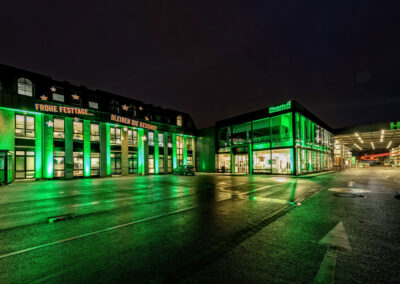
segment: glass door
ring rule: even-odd
[[[246,154],[239,154],[235,155],[235,173],[248,173],[248,155]]]
[[[75,152],[73,153],[74,167],[73,176],[77,176],[78,177],[83,176],[83,152]]]
[[[111,174],[114,175],[120,175],[121,173],[121,153],[119,153],[113,152],[115,153],[111,153]]]
[[[35,177],[35,152],[33,151],[16,151],[16,179],[31,179]]]
[[[138,157],[136,153],[130,153],[128,157],[129,173],[130,174],[137,174],[138,172]]]

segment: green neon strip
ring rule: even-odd
[[[159,172],[159,153],[158,136],[158,131],[154,131],[154,164],[155,169],[154,170],[157,175]]]
[[[138,174],[144,175],[145,173],[144,155],[145,157],[144,148],[144,139],[143,141],[144,133],[144,129],[138,129]]]
[[[111,175],[111,157],[110,140],[110,125],[107,124],[106,127],[106,152],[107,170],[107,174],[108,176]]]
[[[83,123],[83,127],[84,141],[83,139],[84,145],[83,144],[84,148],[83,151],[84,153],[84,176],[86,177],[90,177],[91,173],[91,156],[90,131],[90,121],[88,120],[84,120]]]
[[[44,148],[44,178],[48,179],[52,179],[53,177],[53,127],[49,127],[47,122],[51,121],[52,123],[53,121],[53,115],[45,114],[44,115],[44,121],[43,125],[44,129],[44,144],[43,142]]]
[[[249,154],[248,159],[249,159],[248,163],[249,167],[249,174],[252,174],[253,172],[253,153],[252,144],[251,144],[247,147],[249,147]]]
[[[20,113],[29,114],[40,115],[44,114],[42,113],[36,112],[24,110],[22,109],[16,109],[12,108],[0,107],[0,109],[8,110],[13,111]]]
[[[177,148],[176,141],[177,141],[176,137],[176,133],[172,133],[172,139],[173,151],[172,155],[173,154],[173,168],[174,170],[177,166]]]
[[[42,134],[43,116],[40,114],[35,114],[35,175],[36,179],[40,179],[43,177],[42,160],[42,156],[43,150],[42,152],[43,141]]]
[[[186,165],[187,165],[187,137],[185,134],[183,137],[183,164]]]

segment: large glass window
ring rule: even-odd
[[[229,146],[231,144],[230,142],[231,134],[230,127],[226,127],[224,128],[220,128],[218,131],[218,146],[221,148]]]
[[[73,176],[83,176],[83,152],[75,152],[73,153],[74,167]]]
[[[100,139],[99,128],[99,124],[93,123],[91,123],[91,133],[90,140],[93,142],[98,142]]]
[[[154,173],[155,168],[154,165],[154,155],[149,155],[148,159],[149,165],[149,173]]]
[[[110,142],[111,144],[115,144],[120,145],[121,143],[121,129],[116,127],[111,127],[110,130]]]
[[[260,151],[254,151],[253,154],[253,172],[256,173],[271,173],[271,151],[269,150],[264,150]]]
[[[34,138],[35,136],[35,120],[34,116],[22,115],[16,114],[15,119],[15,136],[18,137]]]
[[[172,135],[168,134],[168,148],[172,148]]]
[[[18,150],[17,152],[16,150],[16,158],[15,175],[16,179],[28,179],[35,178],[35,152],[33,151]]]
[[[73,139],[76,140],[83,140],[83,122],[79,121],[74,121],[73,124]]]
[[[251,138],[250,134],[251,132],[251,123],[249,122],[247,123],[240,124],[238,125],[234,125],[232,129],[232,143],[235,144],[240,144],[249,143]]]
[[[183,124],[183,120],[182,115],[178,115],[177,118],[177,126],[182,126]]]
[[[150,131],[148,133],[148,145],[150,146],[154,146],[154,132]]]
[[[217,163],[217,172],[226,173],[232,172],[231,171],[230,153],[226,153],[224,154],[218,154],[216,155]]]
[[[60,177],[64,177],[65,175],[65,152],[63,151],[55,151],[54,154],[54,176],[55,178]]]
[[[32,82],[29,79],[25,78],[19,78],[17,82],[18,88],[18,94],[21,95],[32,97],[33,95],[33,86]]]
[[[159,155],[159,166],[158,164],[159,168],[159,173],[164,173],[164,155]]]
[[[91,176],[99,176],[100,174],[100,154],[95,152],[92,152],[91,155]]]
[[[293,172],[292,161],[291,156],[293,155],[292,153],[292,149],[274,149],[270,152],[272,152],[272,158],[271,162],[272,166],[272,173],[283,174],[290,174]]]
[[[129,129],[128,130],[128,145],[133,146],[138,146],[138,132],[137,130]]]
[[[286,113],[288,114],[284,114],[277,116],[271,118],[271,140],[276,141],[284,141],[289,140],[292,136],[292,118],[291,113]]]
[[[158,143],[159,147],[164,147],[163,134],[164,133],[158,133]]]
[[[177,166],[179,166],[183,164],[183,136],[179,135],[177,135],[176,138],[176,147],[177,155]]]
[[[53,129],[54,129],[53,133],[53,137],[57,139],[64,139],[65,137],[65,122],[64,118],[54,118],[54,125]]]
[[[270,119],[268,118],[260,120],[258,120],[253,122],[253,141],[254,143],[261,142],[265,142],[270,140]]]

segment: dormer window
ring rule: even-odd
[[[177,126],[182,126],[183,124],[183,120],[182,115],[178,115],[176,120]]]
[[[33,95],[33,86],[32,82],[29,79],[25,78],[19,78],[17,82],[18,88],[18,94],[21,95],[32,97]]]
[[[98,102],[92,101],[90,101],[88,102],[89,108],[98,109]]]
[[[52,93],[53,101],[60,102],[64,103],[65,99],[64,98],[63,89],[58,87],[54,87],[54,86],[50,88],[50,89]]]

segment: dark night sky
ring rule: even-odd
[[[400,120],[399,68],[400,64],[400,28],[397,1],[231,1],[224,0],[204,1],[170,0],[166,1],[127,1],[122,4],[117,1],[52,1],[0,1],[0,62],[90,87],[109,91],[165,107],[181,110],[191,114],[199,128],[212,125],[214,121],[261,108],[290,98],[298,101],[334,128],[379,121]]]

